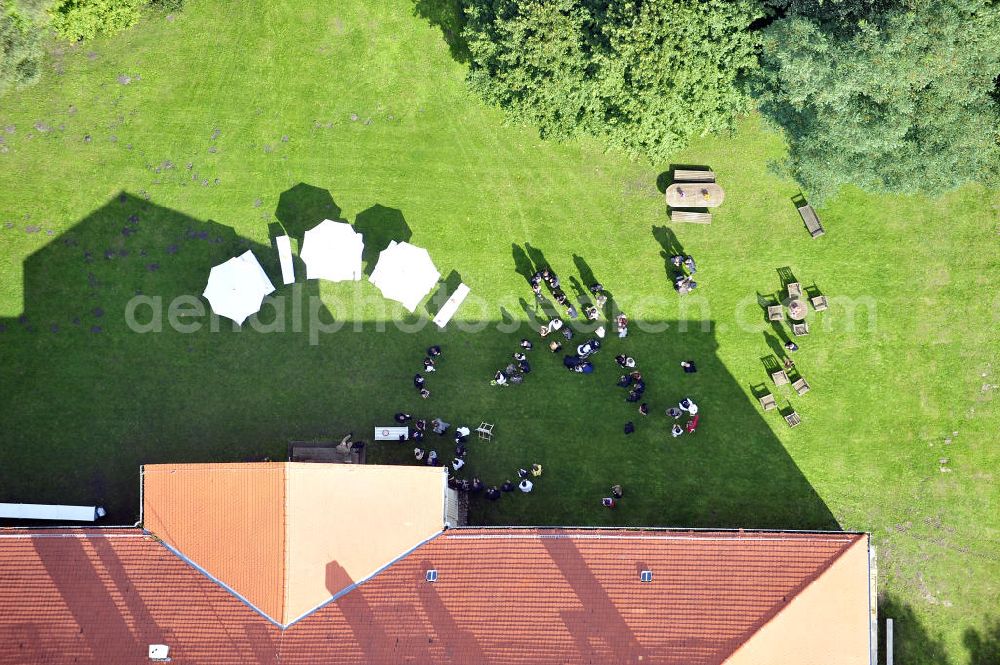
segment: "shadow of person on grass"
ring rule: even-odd
[[[671,229],[665,226],[653,226],[652,233],[657,242],[662,246],[661,256],[664,260],[664,271],[667,278],[672,285],[676,277],[684,272],[679,268],[674,266],[671,261],[671,257],[676,256],[686,256],[686,252],[674,233]]]
[[[969,652],[969,665],[997,665],[1000,661],[1000,617],[994,616],[987,616],[984,621],[982,630],[969,627],[963,634],[963,644]]]

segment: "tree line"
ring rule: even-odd
[[[849,183],[869,191],[938,194],[969,182],[997,184],[1000,160],[1000,4],[994,0],[482,0],[452,0],[452,6],[461,12],[459,24],[470,68],[469,82],[483,99],[503,107],[511,118],[538,126],[543,136],[562,138],[586,133],[630,154],[661,162],[694,137],[731,128],[736,119],[755,108],[788,139],[788,158],[779,167],[819,203]],[[432,4],[435,0],[417,0],[417,10]]]

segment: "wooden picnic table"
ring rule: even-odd
[[[807,315],[807,311],[806,301],[799,299],[794,299],[788,303],[789,314],[789,318],[798,321],[804,320]]]
[[[716,183],[701,182],[693,183],[682,183],[673,183],[668,186],[665,193],[667,205],[673,208],[712,208],[721,205],[725,197],[724,190]]]

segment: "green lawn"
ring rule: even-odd
[[[711,165],[728,195],[711,226],[668,226],[657,179],[671,165],[634,163],[586,142],[548,143],[527,128],[513,128],[470,95],[440,30],[418,17],[407,0],[339,3],[335,13],[314,3],[275,0],[231,9],[227,3],[191,0],[174,21],[155,14],[125,35],[66,50],[53,59],[38,87],[0,99],[0,271],[0,500],[107,504],[112,523],[132,523],[138,514],[138,465],[150,462],[281,458],[290,439],[368,432],[400,409],[457,423],[496,422],[497,442],[472,446],[467,471],[499,484],[519,466],[539,461],[546,469],[533,494],[472,503],[472,520],[492,524],[604,524],[849,529],[875,533],[883,608],[897,621],[898,663],[991,663],[998,657],[1000,589],[1000,503],[995,392],[1000,381],[1000,298],[997,291],[1000,194],[970,187],[934,200],[847,192],[820,211],[828,235],[811,241],[790,202],[798,188],[768,171],[784,150],[780,139],[748,118],[733,135],[700,139],[672,163]],[[280,284],[271,238],[277,218],[292,232],[335,215],[361,226],[372,249],[401,234],[429,250],[443,276],[461,277],[475,294],[445,333],[383,299],[369,283],[283,286],[285,332],[133,332],[125,325],[125,305],[139,292],[164,299],[202,292],[209,267],[250,246]],[[566,285],[596,275],[635,322],[627,340],[608,337],[591,376],[571,375],[539,343],[530,358],[534,369],[522,386],[491,388],[489,380],[529,330],[534,301],[523,276],[524,254],[552,265]],[[814,389],[800,399],[785,387],[774,389],[782,408],[793,405],[804,422],[791,431],[776,412],[761,413],[750,387],[768,379],[760,358],[771,353],[779,334],[764,322],[757,298],[780,289],[780,267],[831,297],[833,307],[815,318],[794,360]],[[612,358],[620,350],[635,356],[647,379],[651,416],[643,420],[623,399]],[[698,259],[700,289],[681,300],[666,281],[662,242],[679,246]],[[703,423],[694,437],[669,438],[663,409],[687,394],[699,403]],[[418,400],[410,383],[427,345],[445,347],[429,401]],[[317,296],[344,327],[309,340],[309,301]],[[374,461],[408,462],[410,448],[370,446]],[[624,484],[627,498],[612,512],[599,505],[612,482]],[[291,301],[301,297],[305,326],[296,328]],[[696,359],[700,372],[684,376],[677,362]],[[639,431],[625,438],[621,426],[631,418]]]

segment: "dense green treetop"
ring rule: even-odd
[[[40,62],[44,54],[37,28],[28,20],[8,7],[0,0],[0,95],[9,90],[28,85],[36,81],[39,75]]]
[[[474,88],[488,101],[501,105],[514,119],[539,125],[543,136],[566,137],[579,133],[594,135],[631,154],[663,158],[686,143],[691,136],[728,127],[736,116],[753,106],[734,82],[756,66],[757,36],[748,28],[761,14],[761,6],[751,0],[618,0],[600,1],[568,0],[469,0],[464,33],[471,56],[470,79]]]
[[[922,0],[918,6],[883,15],[878,24],[860,20],[849,33],[823,26],[818,20],[793,15],[778,21],[765,30],[761,72],[756,88],[762,113],[785,131],[790,149],[788,171],[817,201],[833,194],[846,182],[871,191],[940,193],[970,181],[995,182],[1000,161],[996,78],[1000,71],[1000,5],[986,0]]]

